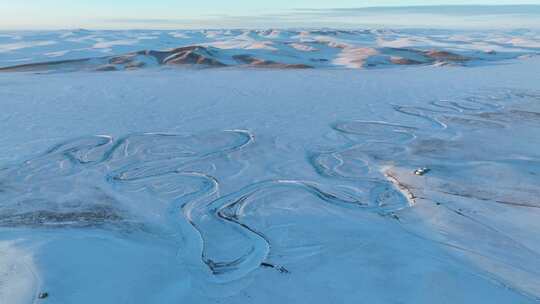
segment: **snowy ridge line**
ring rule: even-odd
[[[303,31],[285,30],[258,31],[254,30],[202,30],[169,32],[165,31],[109,31],[105,32],[75,31],[66,36],[64,32],[51,32],[46,35],[50,40],[46,40],[37,33],[25,33],[0,37],[0,71],[7,72],[23,71],[30,72],[109,71],[140,69],[146,67],[169,66],[224,67],[248,67],[282,69],[326,68],[367,69],[403,66],[428,65],[440,66],[449,65],[474,66],[503,60],[524,58],[540,54],[540,37],[535,31],[515,32],[479,32],[408,30],[310,30]]]

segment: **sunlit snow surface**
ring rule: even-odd
[[[70,68],[70,73],[39,74],[42,69],[0,73],[0,303],[454,303],[536,303],[540,297],[540,59],[518,57],[536,52],[531,32],[512,33],[513,41],[529,41],[518,49],[501,40],[496,54],[511,52],[514,59],[447,66],[425,66],[363,71],[346,69],[260,70],[232,67],[224,69],[158,68],[112,73],[92,72]],[[58,44],[59,33],[20,34],[20,43],[4,42],[2,66],[13,60],[31,64],[45,60],[44,49],[53,45],[24,38],[38,35]],[[129,32],[115,32],[121,38],[97,40],[92,49],[110,49],[108,57],[140,50],[144,39]],[[250,49],[217,33],[215,49]],[[284,49],[267,50],[272,44],[257,40],[256,47],[276,56],[273,61],[283,63]],[[160,49],[168,41],[160,36],[148,49]],[[484,32],[474,45],[494,44]],[[194,34],[209,36],[209,32],[177,32],[177,39]],[[344,33],[312,33],[297,35],[337,37]],[[88,36],[108,37],[114,33],[84,32]],[[304,46],[293,45],[295,51],[316,52]],[[49,50],[55,53],[72,47],[65,44]],[[414,174],[416,168],[430,168],[424,176]],[[277,39],[282,33],[267,32],[268,39]],[[434,37],[427,35],[414,38],[432,42]],[[17,34],[5,34],[2,40],[16,39]],[[64,33],[63,40],[83,33]],[[38,299],[39,292],[48,292],[47,299]],[[456,42],[456,48],[465,48],[464,42]],[[346,48],[355,55],[367,53]]]

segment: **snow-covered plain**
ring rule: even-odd
[[[526,30],[509,33],[424,33],[311,31],[301,32],[256,31],[100,32],[74,32],[4,33],[0,38],[0,64],[7,68],[0,79],[0,303],[476,303],[537,303],[540,296],[540,60],[537,56],[539,36]],[[180,68],[158,67],[109,73],[89,71],[104,64],[125,67],[120,59],[142,50],[160,50],[171,47],[197,45],[195,55],[203,61],[183,62]],[[273,69],[250,69],[233,62],[236,55],[256,57]],[[374,61],[387,63],[393,69],[370,69]],[[399,67],[414,55],[427,61]],[[100,57],[96,65],[69,60]],[[56,63],[35,66],[35,62],[66,61],[62,69]],[[404,60],[392,60],[380,54],[389,51]],[[426,175],[414,175],[415,168],[430,168]],[[48,292],[47,299],[38,299],[41,292]],[[298,69],[302,63],[315,69]],[[184,44],[173,39],[193,39]]]

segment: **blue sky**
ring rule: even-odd
[[[447,14],[445,9],[430,8],[430,11],[408,12],[407,17],[399,12],[381,11],[361,12],[357,8],[380,6],[451,5],[462,5],[472,3],[465,0],[377,0],[279,0],[267,1],[245,0],[71,0],[0,0],[0,29],[45,29],[68,28],[158,28],[245,27],[295,27],[332,26],[341,27],[368,26],[372,24],[396,26],[400,23],[404,26],[416,26],[418,22],[427,24],[434,22],[449,26],[460,25],[464,13],[469,14],[472,27],[480,25],[488,26],[485,17],[476,18],[478,14],[483,15],[491,9],[467,8],[456,16],[455,12]],[[539,15],[522,17],[530,8],[523,11],[511,14],[504,11],[492,12],[491,17],[498,17],[502,14],[505,18],[502,23],[510,27],[519,26],[521,21],[526,28]],[[540,5],[540,0],[503,1],[499,0],[477,0],[473,4],[484,5],[527,4]],[[343,10],[333,10],[339,7]],[[444,18],[438,19],[443,14]]]

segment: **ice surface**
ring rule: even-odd
[[[423,66],[362,71],[348,69],[270,70],[241,69],[150,69],[112,73],[73,72],[48,74],[0,73],[0,303],[13,303],[263,303],[536,303],[540,297],[540,182],[540,73],[540,59],[532,57],[526,60],[515,59],[489,65]],[[169,39],[191,39],[186,45],[207,43],[195,53],[211,52],[226,64],[223,54],[240,55],[248,49],[275,63],[296,63],[280,59],[293,54],[322,52],[335,60],[350,50],[353,65],[364,52],[337,45],[346,44],[362,51],[358,36],[377,41],[396,34],[396,45],[387,47],[403,47],[411,41],[430,41],[429,56],[458,62],[469,53],[433,46],[434,35],[443,35],[437,43],[467,45],[463,40],[475,40],[467,48],[498,42],[498,46],[514,55],[535,53],[534,49],[505,44],[503,33],[465,36],[458,32],[401,36],[393,32],[288,32],[270,31],[102,32],[81,31],[9,35],[2,40],[70,39],[74,50],[84,44],[114,48],[105,54],[122,66],[122,54],[143,49],[161,49]],[[36,62],[46,50],[35,47],[8,51],[2,61]],[[274,47],[279,39],[296,41],[288,55],[267,49],[268,43],[247,45],[247,41],[272,41]],[[155,63],[176,59],[188,53],[154,51]],[[59,52],[60,42],[45,47],[47,52]],[[40,291],[49,293],[47,300],[36,300]],[[430,169],[422,177],[413,172],[420,168]],[[84,58],[96,55],[92,49]],[[523,39],[533,40],[527,32]]]

